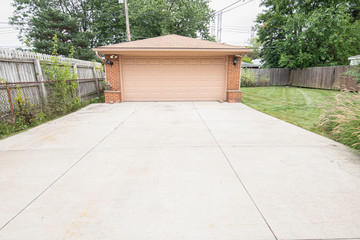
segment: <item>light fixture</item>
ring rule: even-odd
[[[105,63],[111,65],[115,64],[108,58],[108,60],[107,58]]]
[[[238,61],[238,57],[234,57],[233,59],[233,63],[235,67]]]

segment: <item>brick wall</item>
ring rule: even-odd
[[[238,63],[237,61],[236,67],[233,63],[233,60],[235,56],[230,56],[229,55],[228,60],[227,89],[227,101],[230,102],[241,102],[240,80],[241,62],[241,58],[238,58]]]
[[[112,89],[108,91],[105,91],[105,102],[108,103],[114,103],[121,102],[121,95],[120,74],[120,64],[119,57],[116,55],[107,55],[105,56],[106,60],[110,59],[113,63],[112,65],[108,64],[105,64],[106,79],[107,83],[108,81],[112,87]]]

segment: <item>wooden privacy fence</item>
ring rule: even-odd
[[[50,55],[43,54],[26,51],[15,50],[11,49],[6,49],[0,48],[0,76],[8,82],[24,82],[47,81],[46,77],[43,73],[41,66],[40,61],[45,62],[51,60],[52,56]],[[61,61],[69,61],[70,59],[72,65],[76,70],[78,74],[78,79],[104,78],[104,73],[101,69],[101,64],[99,63],[89,61],[85,61],[77,59],[72,59],[61,57]]]
[[[46,97],[48,89],[45,85],[49,84],[47,77],[43,74],[43,70],[40,62],[45,63],[51,60],[52,56],[33,52],[0,48],[0,77],[5,80],[7,84],[0,84],[0,116],[9,115],[13,106],[14,108],[14,99],[16,95],[16,88],[18,85],[21,90],[22,95],[29,100],[32,104],[37,105],[41,104]],[[103,91],[101,82],[104,80],[104,73],[100,63],[75,59],[72,59],[61,57],[60,61],[71,61],[72,66],[76,71],[79,77],[74,81],[78,81],[77,95],[81,97],[81,100],[88,100],[99,96],[102,89]],[[8,103],[12,100],[12,104]]]
[[[254,71],[258,79],[259,84],[256,84],[261,86],[261,79],[264,77],[268,78],[269,82],[265,85],[276,86],[290,86],[305,87],[323,89],[333,90],[337,90],[346,89],[354,91],[358,91],[359,87],[354,79],[346,76],[343,74],[352,66],[333,66],[329,67],[314,67],[302,69],[287,69],[283,68],[261,69],[248,69],[248,71]]]

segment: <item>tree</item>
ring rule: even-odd
[[[119,4],[118,0],[26,0],[14,0],[13,6],[15,7],[14,15],[10,20],[11,24],[16,25],[20,28],[19,40],[23,41],[24,37],[27,37],[36,50],[40,50],[45,53],[51,53],[51,36],[56,33],[59,38],[59,44],[63,46],[65,52],[72,44],[76,50],[75,56],[84,59],[90,59],[95,57],[90,48],[126,41],[126,34],[124,10],[123,4]],[[129,8],[129,17],[131,29],[132,40],[141,39],[169,34],[177,34],[192,37],[200,37],[204,39],[211,39],[208,27],[214,12],[209,8],[209,0],[145,0],[141,1],[133,0],[128,0]],[[59,48],[59,53],[63,52]]]
[[[52,41],[54,35],[58,35],[58,54],[63,55],[67,55],[70,51],[71,46],[77,47],[74,53],[74,57],[81,59],[90,59],[93,54],[90,47],[90,43],[88,37],[90,33],[84,32],[80,32],[78,26],[78,21],[74,18],[72,18],[58,10],[49,9],[45,9],[42,11],[37,11],[29,21],[28,26],[32,30],[28,32],[27,37],[32,43],[33,48],[38,52],[43,53],[49,53],[53,46]]]
[[[254,50],[250,53],[248,53],[245,55],[252,59],[256,59],[260,58],[260,50],[262,46],[262,44],[259,40],[258,37],[257,37],[250,39],[250,46],[248,46],[246,47]]]
[[[303,1],[291,0],[287,1],[275,0],[263,0],[262,5],[268,8],[257,17],[257,24],[259,41],[263,43],[261,54],[265,62],[265,67],[276,67],[301,68],[315,66],[343,65],[348,63],[347,58],[352,55],[356,55],[360,50],[360,23],[358,11],[360,4],[356,1],[325,0],[315,1]]]

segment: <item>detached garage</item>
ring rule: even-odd
[[[252,50],[249,49],[176,35],[158,37],[100,47],[93,50],[105,55],[105,61],[106,81],[111,85],[111,89],[105,91],[105,101],[109,103],[125,101],[223,101],[227,100],[232,102],[241,100],[240,81],[241,57]]]

